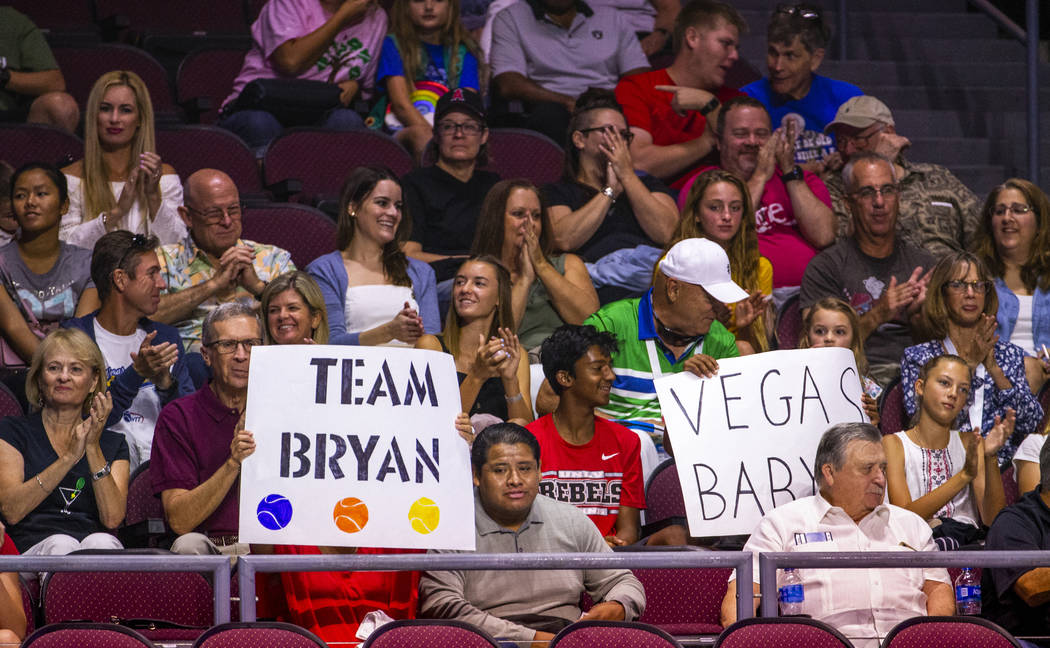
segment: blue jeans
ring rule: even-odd
[[[262,110],[242,110],[224,116],[218,121],[218,126],[231,131],[243,139],[253,151],[257,158],[262,158],[270,142],[282,133],[284,127],[273,114]],[[356,112],[347,108],[337,108],[328,112],[324,118],[316,125],[325,128],[344,131],[361,130],[365,128],[363,118]]]

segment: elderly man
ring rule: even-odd
[[[1045,635],[1050,614],[1050,567],[1033,567],[1029,565],[1018,565],[1013,567],[985,568],[983,572],[984,586],[982,590],[984,616],[994,621],[1015,635]],[[1041,484],[1034,490],[1024,494],[1016,503],[1002,510],[988,531],[986,546],[987,550],[1050,550],[1050,444],[1043,443],[1039,456]]]
[[[204,361],[213,374],[211,380],[191,395],[173,401],[161,411],[154,437],[150,470],[155,494],[161,497],[166,520],[173,531],[179,535],[172,547],[172,552],[188,554],[228,554],[247,553],[247,545],[238,543],[238,487],[241,462],[255,451],[254,436],[243,428],[251,349],[263,342],[261,322],[250,307],[237,302],[219,305],[204,320],[202,350]]]
[[[819,7],[807,4],[782,5],[774,10],[767,28],[767,76],[742,88],[743,92],[763,103],[774,123],[783,126],[787,120],[796,119],[803,127],[796,132],[795,161],[809,171],[820,174],[824,168],[824,158],[836,151],[834,141],[823,130],[833,119],[839,106],[849,98],[864,94],[856,85],[815,74],[823,60],[831,34]]]
[[[755,220],[760,252],[773,266],[773,286],[778,305],[798,289],[807,263],[822,249],[834,242],[835,231],[830,199],[827,189],[816,175],[802,170],[795,162],[794,146],[796,139],[794,122],[773,131],[768,113],[763,105],[751,97],[744,96],[731,99],[722,107],[717,124],[720,167],[746,182],[755,210]],[[679,197],[679,207],[683,208],[694,178],[684,185]]]
[[[905,348],[913,344],[912,329],[920,313],[930,272],[936,260],[927,252],[896,236],[899,188],[893,164],[885,157],[871,152],[854,155],[843,171],[854,221],[854,235],[837,243],[814,258],[805,270],[799,303],[804,312],[823,297],[836,297],[850,303],[860,315],[861,331],[872,378],[884,386],[899,374],[899,362]]]
[[[110,429],[124,434],[130,448],[130,471],[149,460],[155,426],[162,407],[173,399],[190,394],[194,389],[185,363],[182,344],[177,329],[148,319],[157,310],[164,285],[156,252],[158,245],[155,237],[144,237],[121,229],[105,235],[96,242],[91,259],[91,274],[102,304],[100,309],[88,315],[63,322],[63,326],[82,330],[99,346],[106,364],[107,382],[114,399],[114,410],[122,412],[118,423],[110,425]]]
[[[155,319],[177,327],[188,352],[199,351],[201,344],[201,325],[207,313],[221,303],[235,301],[254,305],[268,281],[295,268],[289,252],[278,247],[240,239],[242,208],[237,188],[232,179],[222,171],[202,168],[187,179],[185,193],[185,205],[178,209],[189,230],[187,238],[179,243],[163,246],[159,255],[162,277],[166,284]]]
[[[554,571],[465,571],[424,573],[420,583],[420,615],[424,617],[456,619],[475,625],[500,639],[543,648],[558,631],[581,618],[580,595],[586,591],[596,604],[582,618],[597,620],[634,620],[645,610],[644,589],[630,571],[605,569],[581,570],[570,569]],[[471,451],[475,500],[476,551],[480,553],[534,553],[607,552],[612,551],[587,516],[572,505],[539,495],[540,447],[534,436],[526,429],[513,423],[501,423],[487,428],[475,438]]]
[[[818,493],[777,507],[763,518],[743,549],[754,554],[753,593],[759,593],[758,560],[759,552],[828,551],[937,551],[930,528],[920,516],[884,502],[886,459],[878,429],[868,423],[844,423],[831,426],[820,439],[815,460]],[[951,615],[955,612],[953,591],[946,570],[939,568],[889,569],[808,569],[800,571],[805,593],[803,613],[838,628],[856,647],[877,647],[882,637],[900,621],[920,615]],[[731,578],[722,606],[722,625],[728,625],[736,621],[738,583]]]
[[[714,119],[719,105],[742,93],[725,85],[726,74],[737,60],[740,34],[748,29],[746,23],[737,10],[727,3],[708,0],[693,0],[682,8],[675,21],[673,31],[674,60],[669,67],[626,77],[617,85],[616,93],[634,137],[630,148],[635,167],[678,188],[716,147],[716,138],[708,119]]]
[[[901,237],[916,246],[928,250],[938,259],[953,251],[970,250],[980,224],[980,204],[976,195],[945,167],[934,164],[909,162],[902,153],[910,144],[908,139],[896,133],[894,119],[888,107],[875,97],[865,95],[852,98],[843,104],[825,131],[835,134],[843,164],[859,152],[874,151],[893,161],[899,189],[899,208],[898,231]],[[836,174],[829,174],[825,179],[831,193],[839,238],[849,235],[851,222],[847,187]]]
[[[504,99],[526,101],[528,114],[524,126],[542,133],[560,144],[564,142],[570,118],[577,97],[590,87],[612,89],[621,77],[650,67],[634,32],[615,9],[600,6],[590,7],[582,0],[527,0],[514,3],[497,13],[493,23],[490,59],[494,83]]]

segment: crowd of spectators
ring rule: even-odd
[[[252,44],[218,121],[259,153],[287,126],[391,131],[421,165],[401,177],[381,165],[346,169],[331,250],[297,271],[287,249],[241,238],[246,209],[236,183],[221,169],[199,169],[184,181],[157,153],[150,90],[134,72],[115,70],[96,80],[83,112],[84,157],[61,169],[47,162],[0,166],[0,375],[29,413],[0,420],[0,507],[3,553],[62,554],[85,548],[119,549],[130,475],[146,462],[178,554],[340,553],[339,547],[249,547],[237,537],[240,464],[257,446],[244,421],[252,347],[267,344],[390,345],[448,353],[455,361],[462,409],[454,428],[471,447],[478,552],[611,551],[611,547],[700,544],[679,517],[644,526],[645,480],[670,446],[653,380],[680,371],[715,377],[720,360],[785,348],[773,331],[778,314],[794,309],[802,320],[799,348],[844,347],[854,352],[866,417],[879,424],[879,398],[895,385],[913,422],[885,438],[869,423],[840,424],[825,431],[815,459],[817,493],[769,512],[744,547],[753,551],[799,551],[797,536],[827,535],[829,548],[940,550],[979,547],[1049,549],[1050,463],[1039,396],[1050,374],[1050,201],[1038,185],[1008,178],[983,203],[945,167],[910,161],[888,105],[849,83],[816,75],[831,35],[818,6],[780,4],[768,22],[767,76],[739,90],[725,85],[747,23],[728,2],[691,0],[683,5],[542,0],[493,3],[490,48],[478,46],[479,7],[454,0],[393,0],[388,10],[366,0],[268,0],[252,28]],[[350,638],[368,611],[464,619],[507,641],[543,643],[580,616],[581,592],[596,603],[582,618],[632,620],[646,607],[643,587],[628,571],[568,570],[507,575],[501,572],[281,575],[277,613],[336,641]],[[806,575],[806,613],[836,625],[862,645],[907,616],[953,612],[944,569],[899,571],[873,587],[874,570]],[[11,8],[0,8],[0,117],[75,130],[82,117],[39,30]],[[565,145],[565,176],[543,188],[485,170],[489,125],[523,124]],[[1009,628],[1042,634],[1050,577],[1038,569],[986,570],[988,608]],[[0,638],[20,637],[26,629],[7,605],[8,578],[2,575]],[[1002,475],[1012,466],[1023,497],[1010,505]],[[669,47],[670,66],[652,70],[646,57]],[[723,621],[735,620],[736,581],[723,604]],[[444,93],[429,107],[414,93],[423,87]],[[278,109],[291,96],[302,110]]]

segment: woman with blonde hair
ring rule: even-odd
[[[63,240],[88,249],[105,233],[122,229],[146,235],[156,235],[161,244],[174,244],[186,236],[186,226],[176,210],[183,202],[182,185],[174,169],[163,162],[156,152],[153,109],[148,90],[141,78],[133,72],[118,70],[106,73],[96,81],[89,96],[85,113],[85,157],[63,169],[69,186],[70,206],[62,221],[60,233]]]
[[[725,250],[730,262],[730,271],[732,280],[750,293],[749,299],[728,306],[726,327],[736,335],[738,342],[749,345],[752,352],[762,352],[769,349],[768,335],[765,316],[769,297],[772,293],[773,270],[769,260],[760,255],[752,205],[746,185],[734,175],[721,169],[712,169],[698,176],[689,193],[680,220],[667,249],[679,241],[689,238],[705,238],[715,241]]]
[[[327,344],[329,337],[328,318],[323,296],[319,287],[310,275],[302,271],[293,271],[280,275],[268,284],[260,296],[261,312],[265,320],[264,335],[267,344],[299,344],[306,343]]]
[[[26,392],[32,413],[19,417],[7,417],[0,421],[0,511],[8,524],[8,532],[23,555],[63,554],[86,548],[122,548],[120,542],[106,531],[116,529],[124,519],[129,481],[129,448],[123,435],[104,429],[112,408],[112,399],[106,390],[106,365],[98,348],[85,333],[77,329],[59,329],[49,334],[36,348],[26,379]]]

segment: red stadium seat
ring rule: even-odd
[[[122,544],[127,548],[148,547],[160,547],[166,538],[173,535],[166,523],[161,499],[154,495],[149,470],[150,461],[146,461],[136,469],[129,482],[125,520],[120,532]]]
[[[897,433],[905,429],[908,423],[908,416],[904,406],[904,394],[898,377],[885,389],[880,400],[879,408],[880,412],[880,429],[883,436]]]
[[[38,608],[24,582],[20,587],[23,609],[26,619],[26,632],[27,636],[33,632],[36,626],[36,616]]]
[[[11,416],[22,416],[24,413],[20,403],[15,395],[6,385],[0,384],[0,418]]]
[[[807,617],[783,617],[757,618],[741,619],[725,629],[715,642],[714,648],[781,648],[785,646],[803,646],[807,648],[852,648],[852,644],[836,629],[822,622]]]
[[[398,620],[382,626],[370,635],[361,648],[406,648],[412,646],[426,646],[430,648],[497,648],[499,644],[484,631],[472,625],[460,621],[450,620]]]
[[[646,608],[639,621],[659,628],[669,634],[677,636],[688,635],[719,634],[723,629],[720,622],[721,604],[728,587],[728,580],[732,569],[634,569],[633,573],[643,585],[646,593]]]
[[[130,29],[137,33],[164,34],[245,33],[249,30],[245,19],[244,6],[241,0],[180,0],[176,2],[143,2],[139,0],[95,0],[96,14],[101,21],[116,16],[125,18]]]
[[[902,622],[893,628],[886,636],[882,643],[883,648],[958,648],[964,646],[980,646],[984,648],[1021,648],[1017,640],[997,624],[979,617],[969,616],[931,616],[913,618]]]
[[[16,168],[28,162],[44,162],[56,164],[61,167],[83,157],[84,142],[75,135],[54,127],[38,124],[0,124],[0,159],[7,162]]]
[[[229,131],[214,126],[202,125],[182,125],[156,129],[157,152],[163,160],[175,168],[183,182],[194,172],[203,168],[212,168],[222,170],[232,178],[243,198],[261,198],[266,195],[263,187],[257,162],[253,153],[241,139]]]
[[[561,179],[564,165],[564,153],[560,145],[542,134],[531,130],[512,128],[490,130],[488,143],[489,163],[486,168],[495,172],[505,179],[525,177],[538,186]]]
[[[132,629],[113,624],[93,623],[58,623],[43,627],[30,634],[20,646],[26,648],[156,648],[155,644],[141,634]]]
[[[335,249],[335,224],[321,211],[305,205],[271,203],[249,206],[242,218],[243,237],[249,240],[276,245],[289,251],[297,268],[303,268],[314,259]]]
[[[191,120],[206,124],[213,124],[217,121],[222,103],[231,92],[234,83],[243,63],[245,51],[240,49],[231,49],[209,48],[191,52],[180,63],[176,77],[177,100],[191,113]]]
[[[258,648],[263,647],[296,648],[327,648],[327,644],[311,632],[292,624],[276,622],[232,622],[212,627],[203,633],[193,644],[193,648]]]
[[[645,486],[646,508],[646,524],[651,525],[673,517],[686,517],[686,512],[681,487],[675,464],[674,459],[667,459],[655,468]]]
[[[149,90],[156,120],[163,122],[179,121],[179,119],[167,73],[157,60],[141,49],[121,44],[107,44],[91,47],[60,47],[52,49],[66,80],[67,91],[75,98],[83,113],[92,87],[103,74],[115,70],[131,70],[141,77]]]
[[[798,295],[794,295],[785,301],[777,312],[775,330],[777,348],[786,350],[797,348],[802,334],[803,319],[801,314]]]
[[[671,636],[662,630],[644,623],[616,621],[593,621],[589,620],[573,623],[558,633],[550,643],[550,648],[590,648],[595,647],[612,648],[681,648],[681,644]]]

